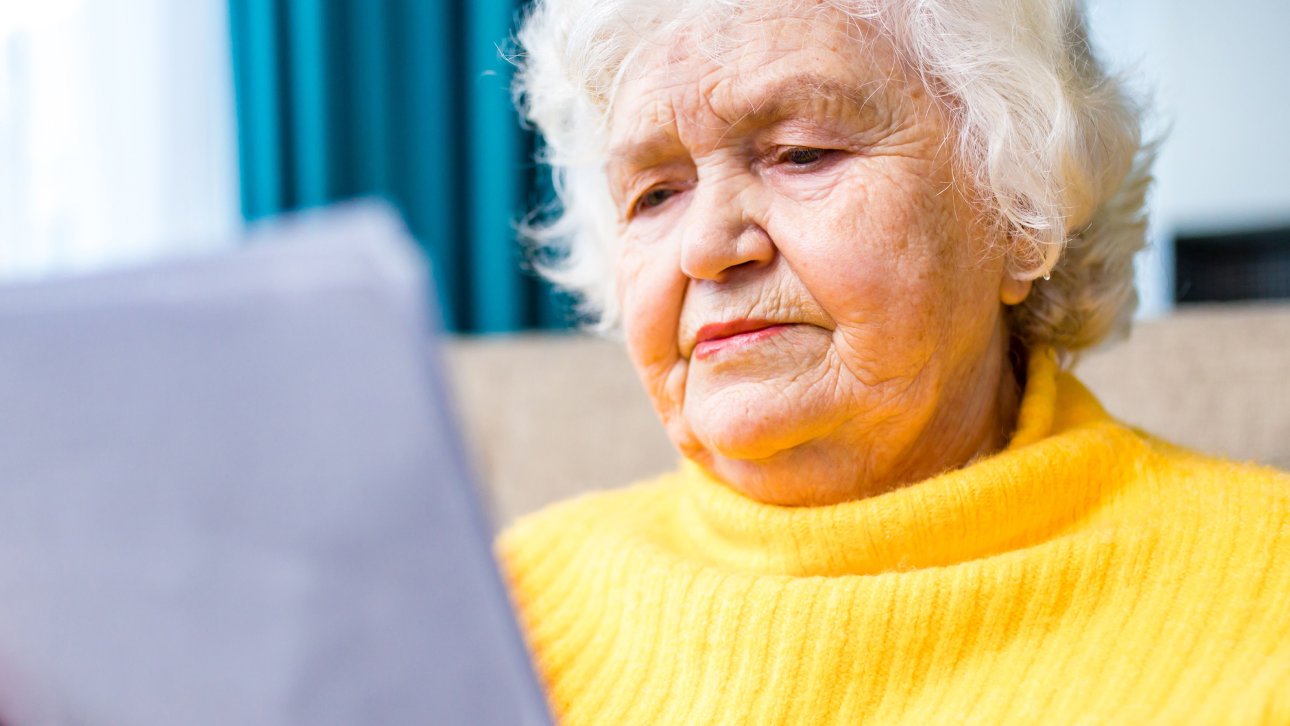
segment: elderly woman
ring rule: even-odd
[[[569,724],[796,724],[873,722],[1080,723],[1290,723],[1290,478],[1276,471],[1206,459],[1113,421],[1064,367],[1078,351],[1125,330],[1134,304],[1131,258],[1142,245],[1150,147],[1141,140],[1138,110],[1092,55],[1075,0],[835,0],[831,2],[737,2],[733,0],[547,0],[536,4],[521,30],[523,106],[547,140],[563,213],[541,236],[568,251],[551,276],[579,294],[606,330],[618,328],[665,428],[685,459],[679,471],[623,490],[582,497],[520,521],[498,544],[556,713]]]

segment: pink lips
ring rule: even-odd
[[[710,324],[702,327],[697,331],[693,357],[703,359],[718,353],[746,346],[774,336],[787,328],[786,324],[763,320],[738,320],[727,322]]]

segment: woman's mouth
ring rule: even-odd
[[[741,320],[707,325],[699,329],[696,336],[696,343],[691,356],[700,360],[719,354],[750,346],[776,336],[788,328],[788,324],[762,320]]]

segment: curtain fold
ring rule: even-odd
[[[237,107],[243,214],[247,220],[359,196],[383,196],[401,209],[411,231],[430,258],[446,327],[459,332],[492,332],[568,326],[568,305],[525,269],[514,226],[525,211],[543,200],[546,185],[532,159],[534,139],[520,126],[510,100],[511,68],[498,48],[507,43],[522,2],[514,0],[229,0],[234,79]]]

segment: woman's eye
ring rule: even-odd
[[[827,151],[823,149],[809,148],[798,148],[789,149],[782,154],[781,159],[785,162],[797,166],[807,166],[815,163],[821,160],[826,155]]]
[[[656,188],[648,191],[639,197],[634,207],[634,212],[639,212],[654,208],[659,206],[676,193],[676,190],[665,188]]]

